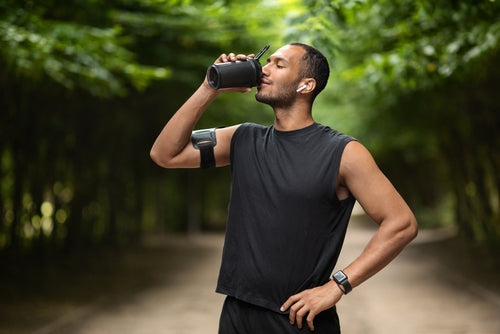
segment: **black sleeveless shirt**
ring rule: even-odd
[[[321,285],[327,282],[336,263],[342,246],[355,199],[351,196],[341,201],[336,196],[336,182],[342,153],[347,143],[354,139],[317,123],[299,130],[285,132],[255,124],[245,123],[240,126],[233,135],[231,146],[232,191],[221,267],[216,291],[265,308],[278,312],[280,307],[290,296],[303,290]]]

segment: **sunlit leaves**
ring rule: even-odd
[[[428,206],[438,206],[440,196],[445,193],[455,201],[455,220],[469,237],[481,240],[500,238],[498,195],[500,180],[495,172],[500,166],[497,149],[500,140],[497,129],[499,125],[498,108],[498,60],[500,52],[500,2],[492,0],[458,1],[401,0],[361,1],[335,1],[332,7],[324,0],[303,1],[310,8],[302,16],[296,34],[312,33],[311,40],[326,41],[330,51],[334,50],[335,66],[332,72],[330,104],[316,106],[318,120],[327,120],[360,137],[370,148],[384,168],[390,171],[391,177],[409,197]],[[334,26],[330,29],[317,29],[310,22],[320,23],[327,20]],[[421,176],[426,182],[414,182]]]
[[[498,49],[500,34],[500,12],[499,3],[495,1],[477,1],[473,4],[465,2],[432,2],[424,0],[416,1],[403,0],[370,2],[366,1],[337,1],[331,6],[327,0],[305,1],[311,11],[305,13],[303,23],[297,28],[305,34],[310,33],[310,38],[316,41],[329,41],[330,45],[341,45],[337,57],[345,57],[349,60],[344,78],[355,79],[363,88],[376,84],[378,92],[384,91],[421,89],[435,84],[439,78],[446,78],[463,68],[470,62]]]
[[[107,97],[114,95],[124,95],[128,89],[128,85],[132,85],[137,89],[144,89],[152,79],[165,79],[169,72],[165,69],[148,67],[135,62],[133,53],[125,48],[128,41],[122,34],[122,29],[118,26],[103,28],[67,22],[45,20],[24,10],[18,10],[0,21],[0,53],[5,60],[9,70],[21,77],[30,78],[41,80],[42,76],[47,76],[70,90],[78,89],[87,91],[96,96]]]
[[[168,0],[77,0],[5,0],[0,2],[0,154],[2,158],[0,174],[0,252],[4,247],[28,248],[36,243],[46,247],[65,245],[69,248],[105,240],[106,244],[137,238],[140,230],[146,226],[183,226],[187,204],[194,200],[184,189],[186,184],[173,173],[167,178],[155,169],[147,154],[155,134],[167,119],[203,79],[207,67],[223,52],[255,53],[269,42],[273,48],[279,47],[286,9],[297,4],[299,0],[252,1]],[[214,103],[196,126],[209,127],[234,124],[251,120],[272,123],[272,112],[256,102],[252,94],[227,94]],[[229,188],[228,174],[222,171],[220,176],[210,181],[225,191]],[[204,216],[213,216],[213,212],[225,212],[227,204],[222,195],[222,204]],[[166,203],[170,204],[167,219],[152,217],[166,208]],[[89,94],[110,99],[89,98]]]
[[[152,80],[167,78],[171,72],[163,67],[173,59],[192,67],[201,61],[206,62],[213,60],[216,54],[210,54],[210,58],[203,54],[207,45],[227,50],[238,45],[249,45],[248,51],[241,49],[236,52],[253,53],[255,46],[278,40],[279,30],[270,26],[268,22],[273,21],[273,27],[278,27],[284,15],[283,8],[289,8],[295,5],[283,6],[287,1],[274,1],[258,2],[155,0],[125,0],[60,3],[56,0],[39,2],[29,1],[19,3],[12,1],[5,5],[5,12],[0,15],[0,59],[4,58],[8,71],[15,73],[21,78],[35,78],[41,81],[43,76],[47,76],[67,89],[87,91],[96,96],[109,97],[115,95],[124,95],[133,87],[140,90],[148,86]],[[182,51],[192,53],[182,56],[177,52]],[[163,56],[163,62],[159,62],[159,56]],[[147,65],[152,59],[155,65]],[[189,75],[181,78],[192,79]]]
[[[365,37],[374,38],[379,41],[381,47],[373,51],[382,53],[385,59],[400,59],[404,61],[385,62],[378,67],[381,72],[387,74],[379,84],[393,88],[393,83],[402,87],[423,88],[436,82],[435,73],[444,78],[450,76],[473,60],[498,48],[500,13],[498,4],[490,1],[480,1],[477,5],[467,4],[462,2],[455,4],[436,3],[432,4],[427,1],[410,2],[406,1],[380,3],[384,10],[372,11],[377,6],[366,6],[362,8],[358,8],[357,13],[366,11],[370,13],[369,18],[365,16],[368,33]],[[380,25],[383,31],[393,31],[389,34],[369,33],[377,29],[376,25]],[[369,54],[369,49],[363,48],[361,43],[366,40],[362,38],[355,47],[363,50]],[[390,75],[396,72],[408,74],[403,76]],[[373,67],[373,62],[365,61],[365,65]],[[394,69],[387,72],[387,65]],[[418,84],[413,85],[412,80]]]

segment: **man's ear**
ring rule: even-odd
[[[316,83],[315,79],[311,78],[306,78],[302,80],[301,80],[296,90],[297,92],[298,93],[307,94],[313,91],[314,91],[315,87],[316,87]]]

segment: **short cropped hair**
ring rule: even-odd
[[[312,96],[313,100],[326,86],[329,76],[330,70],[328,61],[324,55],[318,50],[306,44],[296,42],[288,44],[290,45],[298,46],[304,49],[306,52],[302,58],[305,63],[305,65],[301,71],[300,75],[304,78],[314,78],[316,81],[316,86]]]

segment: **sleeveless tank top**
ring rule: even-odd
[[[216,291],[255,305],[279,312],[279,308],[290,296],[303,290],[324,284],[328,281],[336,263],[342,246],[355,199],[351,196],[341,201],[336,197],[336,182],[342,153],[347,143],[355,139],[317,123],[302,129],[285,132],[251,123],[245,123],[240,126],[233,135],[230,154],[231,160],[232,186],[225,240],[220,271]]]

